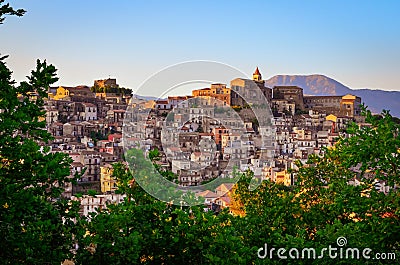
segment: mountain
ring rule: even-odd
[[[390,91],[366,89],[352,89],[333,79],[323,75],[314,74],[316,75],[277,75],[265,81],[265,85],[269,87],[280,85],[294,85],[303,88],[303,93],[306,95],[341,95],[352,94],[361,97],[362,101],[372,112],[379,113],[384,109],[390,110],[390,113],[394,116],[400,117],[400,91]]]
[[[133,95],[136,96],[137,99],[148,100],[158,100],[159,98],[152,96],[146,96],[135,94]]]

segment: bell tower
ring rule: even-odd
[[[262,82],[262,76],[258,68],[259,67],[257,67],[253,74],[253,81],[260,82]]]

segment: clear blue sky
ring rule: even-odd
[[[23,18],[8,17],[0,29],[0,53],[9,55],[8,64],[14,72],[14,79],[21,81],[33,67],[37,58],[46,59],[59,69],[60,85],[92,85],[94,79],[116,77],[121,86],[135,88],[153,73],[169,65],[189,60],[211,60],[226,63],[250,74],[258,65],[265,79],[277,74],[325,74],[353,88],[378,88],[388,90],[400,90],[400,1],[235,1],[153,1],[51,0],[8,1],[16,8],[23,8],[28,11]]]

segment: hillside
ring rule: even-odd
[[[366,89],[352,89],[333,79],[325,76],[315,74],[317,75],[278,75],[266,80],[266,86],[271,87],[278,85],[295,85],[303,88],[304,94],[307,95],[339,95],[352,94],[361,97],[363,102],[367,105],[370,110],[379,114],[384,109],[388,109],[392,115],[400,117],[400,91],[390,91]]]

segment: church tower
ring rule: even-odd
[[[253,81],[260,82],[262,82],[262,76],[258,68],[258,66],[253,74]]]
[[[268,87],[265,86],[265,82],[262,78],[262,76],[258,68],[257,66],[253,74],[253,80],[261,90],[268,101],[269,102],[271,102],[272,98],[272,89]]]

